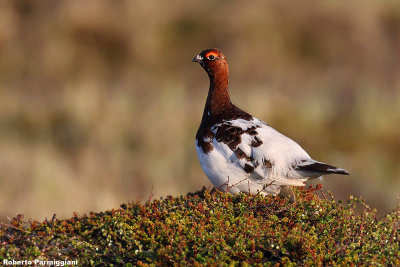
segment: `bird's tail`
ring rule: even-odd
[[[295,170],[299,172],[303,172],[309,174],[313,176],[318,176],[326,174],[334,174],[349,175],[348,171],[344,169],[333,166],[320,162],[310,159],[311,160],[304,161],[295,166],[294,167]]]

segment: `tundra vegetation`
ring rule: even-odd
[[[205,189],[179,197],[168,196],[164,198],[120,205],[120,208],[86,215],[75,215],[68,219],[51,219],[41,222],[29,220],[25,221],[22,215],[15,217],[8,223],[2,223],[0,230],[0,260],[9,259],[78,260],[78,265],[101,265],[152,266],[177,264],[182,265],[260,265],[280,264],[289,266],[300,265],[383,265],[400,266],[400,206],[381,218],[377,218],[376,211],[368,206],[362,198],[351,197],[345,202],[335,200],[331,194],[318,187],[295,189],[296,201],[290,201],[281,197],[240,194],[234,196],[215,190],[210,191]]]

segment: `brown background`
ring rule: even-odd
[[[233,1],[179,1],[1,1],[0,6],[0,221],[24,212],[26,218],[42,219],[55,213],[60,217],[117,207],[120,203],[148,198],[153,185],[155,197],[184,194],[210,184],[200,168],[194,148],[194,136],[200,121],[208,88],[207,75],[191,59],[204,48],[217,47],[223,50],[230,64],[231,95],[234,103],[300,143],[314,158],[350,170],[351,176],[326,176],[323,185],[342,200],[351,195],[363,195],[381,214],[395,207],[400,190],[400,6],[397,1]]]

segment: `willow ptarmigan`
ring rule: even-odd
[[[312,159],[297,143],[277,131],[264,122],[243,111],[231,103],[228,88],[228,81],[229,73],[227,60],[219,49],[207,49],[198,54],[193,60],[201,65],[208,74],[210,81],[210,85],[201,123],[196,135],[196,148],[201,167],[214,186],[220,189],[234,194],[240,191],[253,194],[259,192],[266,194],[277,194],[289,190],[289,186],[303,186],[306,179],[314,179],[326,174],[341,174],[348,175],[347,171]]]

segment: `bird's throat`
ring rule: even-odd
[[[205,109],[211,114],[217,115],[225,110],[229,109],[232,105],[229,94],[228,87],[228,73],[220,73],[217,75],[210,75],[210,86],[208,95]]]

